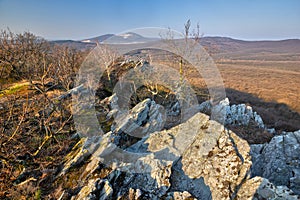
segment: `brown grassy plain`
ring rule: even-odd
[[[226,89],[227,95],[232,103],[243,103],[250,104],[261,115],[267,126],[274,127],[278,130],[287,130],[291,131],[300,129],[300,69],[300,40],[271,41],[255,42],[248,42],[232,40],[224,42],[224,38],[219,44],[223,48],[217,53],[213,53],[212,55],[222,76]]]

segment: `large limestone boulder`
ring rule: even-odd
[[[257,127],[261,128],[265,128],[265,126],[261,117],[257,112],[253,111],[252,107],[244,104],[230,105],[229,99],[225,98],[224,100],[220,101],[218,105],[213,106],[210,102],[211,101],[206,101],[200,104],[199,107],[199,111],[208,114],[210,114],[215,120],[220,122],[226,125],[247,126],[251,123],[255,124]]]
[[[299,199],[299,185],[300,131],[274,137],[269,144],[251,145],[251,150],[247,142],[239,137],[233,132],[228,130],[220,123],[211,119],[207,114],[197,113],[186,121],[167,130],[160,130],[163,125],[163,109],[153,101],[146,99],[137,105],[125,115],[120,114],[120,118],[116,117],[118,110],[112,114],[116,118],[117,122],[110,132],[98,136],[82,139],[80,143],[68,157],[59,176],[65,176],[76,164],[84,163],[84,169],[80,177],[80,191],[72,199],[215,199],[219,200],[228,199]],[[110,110],[118,109],[117,98],[113,96],[107,100]],[[139,132],[141,137],[124,145],[120,141],[128,139],[127,136]],[[228,107],[224,106],[221,110],[226,111]],[[254,162],[252,166],[251,158]],[[263,178],[254,176],[263,176]]]
[[[128,112],[117,114],[115,120],[115,125],[112,127],[112,131],[118,134],[124,133],[129,134],[136,137],[142,137],[152,132],[161,130],[163,128],[165,120],[165,115],[164,110],[162,106],[149,99],[145,99],[145,100],[141,102],[134,107]]]
[[[145,137],[127,149],[122,158],[128,156],[128,160],[117,160],[111,159],[108,163],[110,167],[117,166],[107,179],[113,190],[117,190],[113,198],[135,196],[141,196],[153,199],[170,198],[175,195],[179,198],[186,196],[190,196],[197,199],[230,199],[235,193],[246,177],[251,165],[249,154],[250,149],[246,141],[239,138],[232,132],[225,129],[222,125],[217,122],[210,120],[208,116],[204,114],[199,113],[194,116],[184,123],[170,129],[153,133]],[[117,146],[112,147],[107,136],[103,138],[98,149],[94,151],[93,157],[99,161],[106,162],[105,155],[115,155],[117,157],[121,152]],[[96,186],[97,190],[103,191],[103,189]],[[98,192],[92,191],[93,194]]]
[[[252,176],[261,176],[270,180],[274,184],[278,186],[283,185],[289,186],[296,194],[300,195],[300,131],[296,131],[294,132],[290,132],[280,135],[273,137],[271,141],[267,144],[259,145],[251,145],[251,153],[253,162],[252,171]]]
[[[268,179],[263,178],[259,177],[255,177],[253,178],[248,180],[242,185],[237,194],[236,197],[237,200],[263,200],[267,199],[286,200],[298,200],[299,196],[295,195],[293,191],[292,191],[286,186],[275,186],[274,184],[270,183]]]

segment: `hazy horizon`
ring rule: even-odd
[[[201,32],[204,36],[213,36],[228,37],[243,40],[271,40],[300,39],[300,1],[294,0],[283,0],[273,1],[269,0],[261,1],[257,0],[249,1],[240,1],[234,0],[228,1],[214,0],[209,2],[192,0],[188,1],[173,0],[172,2],[164,0],[142,1],[135,0],[127,1],[110,0],[95,1],[91,0],[85,1],[71,1],[45,0],[41,1],[31,0],[24,1],[20,0],[0,0],[0,29],[10,28],[14,32],[18,32],[29,31],[48,40],[81,40],[111,33],[114,34],[137,28],[146,27],[153,27],[170,28],[182,32],[185,22],[190,19],[193,27],[199,22]]]
[[[202,38],[204,37],[205,38],[209,37],[216,38],[218,37],[223,38],[228,38],[236,40],[247,41],[262,41],[260,42],[267,41],[276,41],[293,40],[300,40],[300,38],[288,38],[270,39],[251,39],[237,38],[228,36],[216,35],[203,35]],[[76,41],[82,41],[87,40],[101,36],[108,34],[117,35],[120,33],[104,33],[106,34],[97,35],[86,38],[75,39],[65,38],[53,39],[49,39],[45,38],[49,41],[69,41],[67,40]]]

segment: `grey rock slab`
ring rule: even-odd
[[[251,153],[253,164],[251,171],[252,176],[261,176],[265,178],[269,179],[269,181],[278,186],[281,185],[286,185],[290,187],[296,194],[300,195],[300,173],[299,175],[300,167],[300,144],[298,138],[298,131],[294,132],[289,132],[282,135],[274,136],[268,144],[263,144],[264,148],[259,151],[255,150],[257,147],[257,145],[251,145]]]
[[[267,179],[260,177],[255,177],[247,180],[240,188],[236,196],[236,200],[263,200],[267,199],[286,200],[298,200],[300,197],[287,187],[285,186],[276,186],[273,184]]]

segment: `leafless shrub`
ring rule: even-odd
[[[10,77],[14,78],[18,80],[23,79],[33,79],[38,76],[42,73],[42,66],[45,59],[45,55],[49,50],[49,45],[44,39],[40,38],[29,32],[27,32],[16,34],[10,31],[2,30],[0,34],[0,77]]]
[[[73,117],[70,108],[71,102],[71,98],[57,98],[74,86],[74,81],[76,77],[76,73],[86,53],[78,50],[62,46],[52,46],[46,41],[28,32],[16,34],[9,30],[0,32],[0,79],[5,81],[9,79],[15,82],[24,81],[29,85],[16,92],[12,91],[8,94],[1,94],[0,117],[0,148],[1,152],[0,157],[0,180],[1,178],[0,191],[5,191],[0,193],[0,198],[5,197],[16,199],[27,197],[40,196],[41,190],[38,188],[45,187],[42,182],[52,175],[53,168],[57,168],[62,161],[62,155],[67,154],[71,144],[75,139],[71,137],[74,131]],[[28,186],[29,183],[34,185],[34,189]],[[51,182],[45,185],[51,186]],[[52,173],[47,174],[48,170]]]
[[[85,53],[70,47],[66,46],[61,46],[55,45],[52,51],[51,58],[52,62],[50,68],[51,66],[51,70],[49,76],[53,78],[56,84],[60,85],[61,86],[66,90],[72,89],[74,87],[76,75],[79,69],[80,65],[83,60]]]

